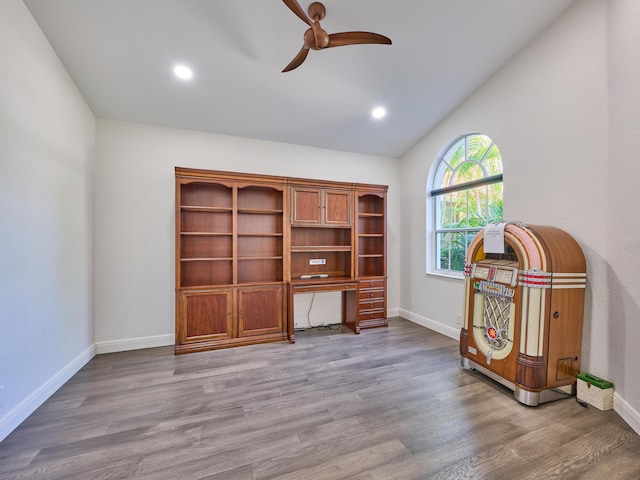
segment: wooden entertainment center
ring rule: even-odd
[[[295,342],[293,308],[295,293],[342,292],[342,323],[358,334],[361,329],[386,326],[386,186],[192,169],[176,167],[176,238],[175,242],[176,302],[176,354],[283,340]]]

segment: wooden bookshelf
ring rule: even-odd
[[[357,200],[357,253],[356,257],[358,282],[358,321],[360,328],[367,328],[387,326],[386,313],[386,189],[374,188],[361,188],[356,190]]]
[[[334,282],[337,289],[358,291],[358,299],[343,309],[350,327],[359,332],[358,321],[363,328],[386,325],[386,187],[314,180],[180,168],[176,167],[176,353],[182,353],[288,339],[293,342],[292,323],[293,295],[292,281],[296,284],[296,292],[331,289]],[[303,280],[310,275],[321,275],[325,280],[317,287]],[[375,291],[377,302],[364,303],[366,290]]]

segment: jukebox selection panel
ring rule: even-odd
[[[501,262],[497,264],[489,263],[475,263],[472,273],[472,278],[482,281],[503,284],[513,286],[517,284],[518,271],[517,266],[517,262]]]

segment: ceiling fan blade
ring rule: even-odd
[[[392,44],[391,40],[387,37],[379,34],[367,32],[353,31],[355,32],[346,32],[329,34],[329,42],[327,47],[333,47],[357,44]]]
[[[288,8],[301,19],[310,26],[313,25],[311,21],[297,1],[298,0],[282,0]]]
[[[281,72],[284,73],[292,70],[298,67],[303,63],[307,56],[309,52],[309,48],[308,49],[305,45],[294,58]]]

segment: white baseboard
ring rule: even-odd
[[[399,309],[399,314],[401,317],[442,334],[458,341],[460,337],[460,328],[455,328],[416,314],[403,309]]]
[[[400,316],[400,309],[398,308],[388,308],[387,311],[387,318],[395,317]]]
[[[96,355],[96,349],[94,344],[79,355],[66,366],[38,388],[30,395],[0,419],[0,441],[4,440],[7,436],[27,418],[67,381],[74,375]]]
[[[154,336],[133,338],[100,342],[96,342],[96,346],[97,354],[113,353],[118,352],[163,346],[174,345],[175,341],[175,337],[172,333],[168,335],[158,335]]]
[[[634,431],[640,435],[640,413],[633,408],[616,392],[614,392],[614,399],[613,407],[615,412],[630,426]]]

